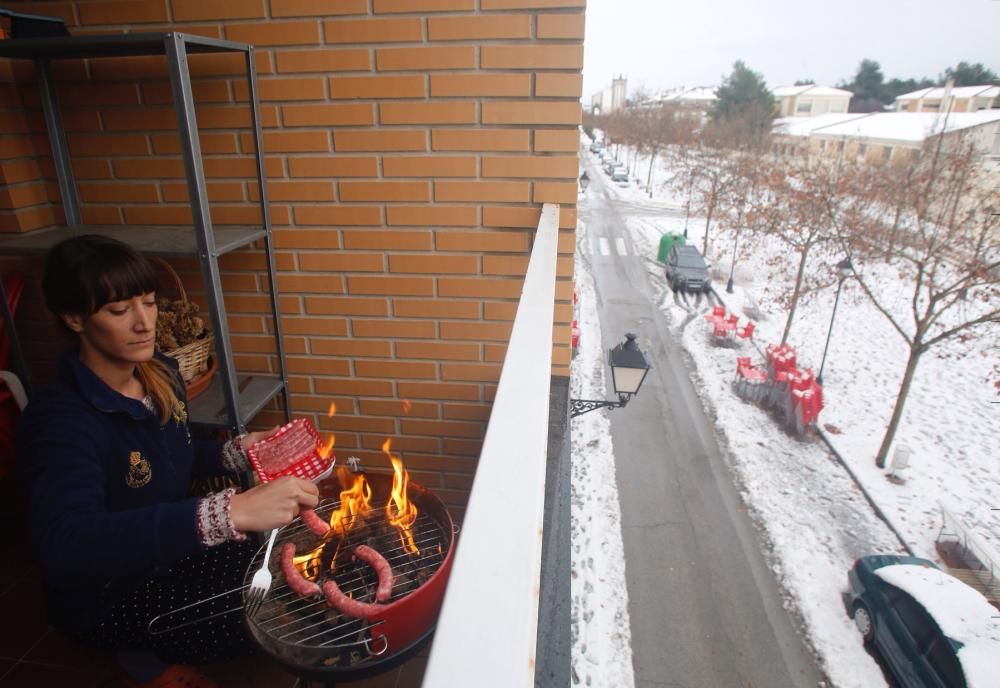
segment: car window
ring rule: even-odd
[[[927,661],[938,675],[942,683],[950,688],[966,688],[965,677],[957,658],[948,641],[938,633],[933,636],[926,654]]]
[[[937,626],[923,607],[907,594],[900,592],[892,604],[904,625],[918,646],[922,646],[937,632]]]

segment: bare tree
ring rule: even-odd
[[[838,208],[830,206],[841,239],[853,254],[854,274],[862,290],[908,345],[909,353],[892,414],[876,458],[876,465],[884,468],[920,358],[933,348],[952,340],[968,340],[990,329],[995,337],[1000,319],[1000,220],[1000,204],[994,183],[972,139],[936,137],[909,162],[914,168],[904,174],[891,175],[898,185],[887,186],[888,166],[875,166],[854,176],[855,191],[843,197],[853,199]],[[902,284],[906,299],[893,298]],[[887,288],[885,267],[890,268],[891,288]]]

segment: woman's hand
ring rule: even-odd
[[[241,441],[241,445],[245,453],[245,451],[255,444],[273,435],[281,426],[276,425],[272,429],[264,431],[257,431],[246,434]]]
[[[297,516],[301,508],[311,508],[316,506],[319,500],[319,490],[312,482],[291,476],[285,476],[255,487],[245,492],[235,494],[231,499],[229,512],[236,530],[247,532],[262,532],[288,524]]]

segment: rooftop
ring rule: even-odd
[[[917,142],[940,133],[953,132],[995,122],[1000,122],[1000,108],[970,113],[952,113],[946,116],[939,113],[918,113],[896,112],[870,114],[862,117],[855,116],[848,120],[813,129],[818,134],[852,138],[866,138]]]
[[[1000,86],[982,85],[975,86],[955,87],[951,88],[951,97],[964,99],[977,97],[994,98],[1000,97]],[[942,87],[931,87],[904,94],[897,97],[897,100],[913,100],[925,98],[936,99],[943,99],[946,88]]]
[[[772,90],[774,97],[787,97],[807,94],[811,96],[844,96],[849,97],[854,96],[852,92],[846,90],[812,84],[792,86],[781,86]]]

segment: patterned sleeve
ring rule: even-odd
[[[228,541],[241,541],[247,538],[246,534],[235,529],[231,516],[231,498],[237,492],[232,487],[221,492],[210,495],[199,500],[196,513],[198,535],[203,546],[209,547],[221,544]]]
[[[250,471],[252,467],[245,450],[243,446],[243,441],[246,435],[240,435],[226,442],[222,448],[221,463],[226,470],[231,473],[238,473]]]

